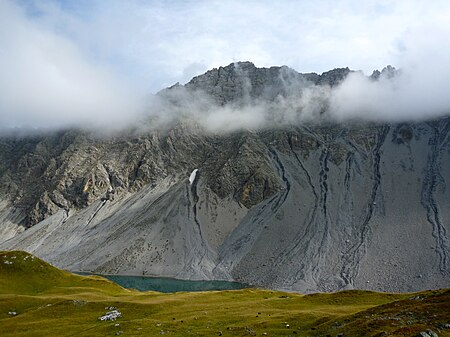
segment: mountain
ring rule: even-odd
[[[213,132],[197,121],[185,116],[167,122],[164,128],[133,129],[106,136],[100,136],[88,131],[67,130],[44,135],[2,137],[0,145],[0,250],[26,250],[64,269],[99,273],[166,276],[189,279],[232,279],[268,288],[310,292],[355,288],[384,291],[411,291],[450,286],[450,252],[449,247],[450,191],[450,118],[407,123],[371,123],[360,121],[337,122],[326,118],[328,102],[319,102],[318,119],[297,123],[277,123],[257,129],[237,129],[226,132]],[[340,84],[351,71],[347,67],[320,74],[300,74],[287,67],[257,68],[248,61],[208,71],[184,85],[176,85],[159,93],[164,109],[186,110],[186,104],[196,100],[218,107],[233,107],[234,111],[263,102],[271,112],[285,97],[301,96],[304,88],[331,88]],[[386,68],[378,77],[386,73],[395,77],[395,70]]]

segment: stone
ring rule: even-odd
[[[416,335],[418,337],[439,337],[434,331],[430,330],[426,330],[421,332]]]
[[[107,312],[103,315],[97,318],[100,320],[103,321],[114,321],[122,316],[121,312],[117,310],[113,310],[108,312]]]

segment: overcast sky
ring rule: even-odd
[[[250,60],[258,66],[286,65],[300,72],[322,72],[337,67],[348,67],[368,74],[389,64],[406,69],[433,73],[432,81],[443,87],[449,84],[450,71],[450,1],[393,0],[301,1],[176,1],[54,0],[0,0],[0,121],[2,126],[35,125],[39,119],[57,125],[62,121],[75,124],[92,120],[94,113],[101,120],[120,121],[126,110],[129,115],[139,110],[139,98],[148,93],[154,93],[177,82],[185,83],[192,77],[212,68],[238,61]]]

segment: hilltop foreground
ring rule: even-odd
[[[336,293],[304,295],[257,289],[165,294],[153,292],[141,292],[125,289],[103,278],[79,276],[60,270],[24,251],[0,252],[0,323],[2,336],[106,336],[110,335],[139,336],[153,336],[165,334],[172,336],[370,336],[450,336],[450,289],[446,289],[406,294],[392,294],[363,291],[345,291]],[[117,316],[114,321],[105,318]]]

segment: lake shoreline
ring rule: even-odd
[[[233,290],[243,289],[251,287],[250,285],[241,283],[235,281],[215,280],[186,280],[167,277],[142,276],[109,274],[101,274],[89,272],[75,271],[71,271],[76,274],[86,276],[101,276],[127,289],[135,289],[141,291],[156,291],[165,293],[186,292]]]

